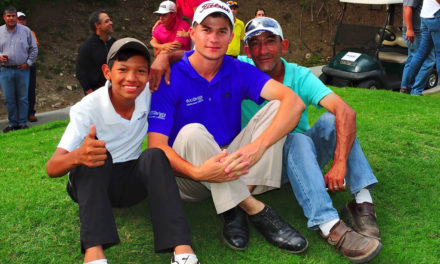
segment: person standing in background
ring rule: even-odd
[[[28,128],[27,124],[28,106],[29,67],[34,64],[38,54],[38,48],[30,29],[25,26],[17,24],[17,11],[15,7],[10,6],[5,8],[3,15],[5,25],[0,26],[0,85],[2,89],[8,114],[9,124],[3,131],[5,133],[15,130]]]
[[[404,39],[408,47],[408,58],[406,62],[402,76],[401,93],[410,93],[414,95],[422,95],[422,92],[426,86],[430,75],[435,64],[435,56],[433,48],[423,62],[422,66],[416,76],[414,82],[409,83],[405,82],[408,70],[412,62],[412,58],[419,48],[422,36],[421,37],[421,32],[426,29],[426,24],[421,25],[420,13],[423,5],[423,0],[403,0],[403,29]]]
[[[226,54],[232,57],[237,58],[237,57],[240,53],[241,42],[244,38],[244,25],[243,21],[242,21],[237,18],[237,14],[238,4],[236,1],[228,1],[227,3],[231,10],[234,18],[234,26],[233,33],[234,35],[232,40],[228,47]]]
[[[188,32],[190,27],[188,23],[183,20],[178,18],[176,11],[177,11],[175,3],[171,1],[167,0],[162,2],[159,7],[154,13],[160,15],[160,23],[154,29],[152,33],[152,38],[150,42],[151,45],[154,49],[154,56],[156,56],[161,52],[167,52],[177,50],[179,49],[188,50],[190,49],[190,38]]]
[[[265,15],[265,10],[262,8],[257,8],[255,12],[255,18],[259,17],[263,17],[267,15]]]
[[[415,77],[421,68],[423,63],[429,55],[432,49],[436,49],[435,50],[437,69],[438,76],[440,73],[440,13],[440,0],[424,0],[421,12],[420,13],[422,28],[420,45],[416,53],[413,57],[410,65],[406,75],[402,77],[402,83],[407,84],[413,82]]]
[[[35,115],[36,111],[35,109],[36,95],[36,65],[34,64],[30,66],[30,75],[28,91],[28,121],[33,122],[39,121]],[[24,26],[27,26],[27,22],[25,13],[21,12],[17,12],[18,24],[20,24]],[[31,31],[32,33],[35,39],[35,41],[38,48],[39,44],[39,43],[35,33],[32,29]]]
[[[78,55],[76,69],[76,77],[80,83],[86,95],[101,87],[105,84],[106,80],[101,69],[102,65],[106,63],[106,59],[109,49],[116,40],[111,35],[113,32],[113,23],[107,13],[103,11],[95,11],[90,15],[89,20],[90,27],[93,33],[91,37],[82,43],[78,51]]]

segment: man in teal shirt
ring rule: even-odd
[[[381,249],[380,236],[376,221],[376,216],[371,196],[368,189],[374,186],[377,182],[356,138],[356,113],[338,96],[328,88],[306,68],[292,63],[287,63],[281,56],[287,53],[289,45],[288,39],[284,39],[280,25],[273,19],[266,17],[252,19],[246,24],[245,51],[248,57],[239,55],[238,59],[253,64],[274,79],[291,88],[303,101],[306,106],[298,125],[288,136],[284,145],[283,162],[283,171],[288,178],[297,199],[308,219],[308,228],[315,230],[319,230],[322,237],[337,248],[344,256],[355,262],[365,262],[374,258]],[[344,224],[333,205],[326,188],[332,192],[337,192],[345,190],[345,181],[355,199],[344,207],[353,229]],[[242,103],[242,122],[244,126],[262,106],[247,100]],[[329,112],[323,114],[311,129],[308,123],[307,109],[309,105],[326,108]],[[328,162],[333,159],[332,166],[324,176],[321,170]]]

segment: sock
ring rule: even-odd
[[[360,204],[364,202],[372,203],[372,198],[368,189],[362,188],[359,192],[355,194],[355,197],[356,203]]]
[[[86,263],[84,264],[107,264],[107,259],[100,259],[96,260]]]
[[[338,223],[340,219],[339,218],[337,219],[331,220],[322,224],[319,225],[319,228],[323,234],[323,235],[328,236],[332,227],[337,223]]]

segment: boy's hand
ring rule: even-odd
[[[79,163],[88,167],[96,167],[104,165],[105,161],[107,157],[106,153],[107,151],[105,147],[105,142],[102,140],[96,140],[96,129],[95,125],[92,125],[89,133],[85,138],[82,145],[78,149],[78,159]]]

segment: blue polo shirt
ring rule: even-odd
[[[326,96],[333,91],[324,85],[308,68],[300,66],[296,64],[286,62],[282,57],[281,60],[285,68],[285,72],[283,84],[295,92],[303,101],[306,107],[302,114],[297,127],[292,132],[305,133],[310,127],[308,121],[308,117],[307,106],[312,105],[319,109],[320,107],[319,102]],[[242,126],[245,127],[250,120],[266,103],[258,105],[251,101],[245,100],[242,104],[242,119],[243,123]],[[239,56],[238,60],[254,65],[253,60],[245,56]]]
[[[151,109],[149,115],[149,132],[157,132],[169,137],[169,143],[171,147],[178,133],[183,126],[190,123],[202,123],[214,137],[215,141],[221,146],[230,144],[241,130],[241,102],[246,98],[260,104],[265,100],[259,97],[262,89],[270,77],[253,66],[224,55],[222,64],[218,72],[213,79],[209,82],[197,73],[190,63],[188,57],[192,55],[194,51],[188,51],[181,60],[171,67],[170,86],[166,85],[163,78],[158,90],[152,94]]]

